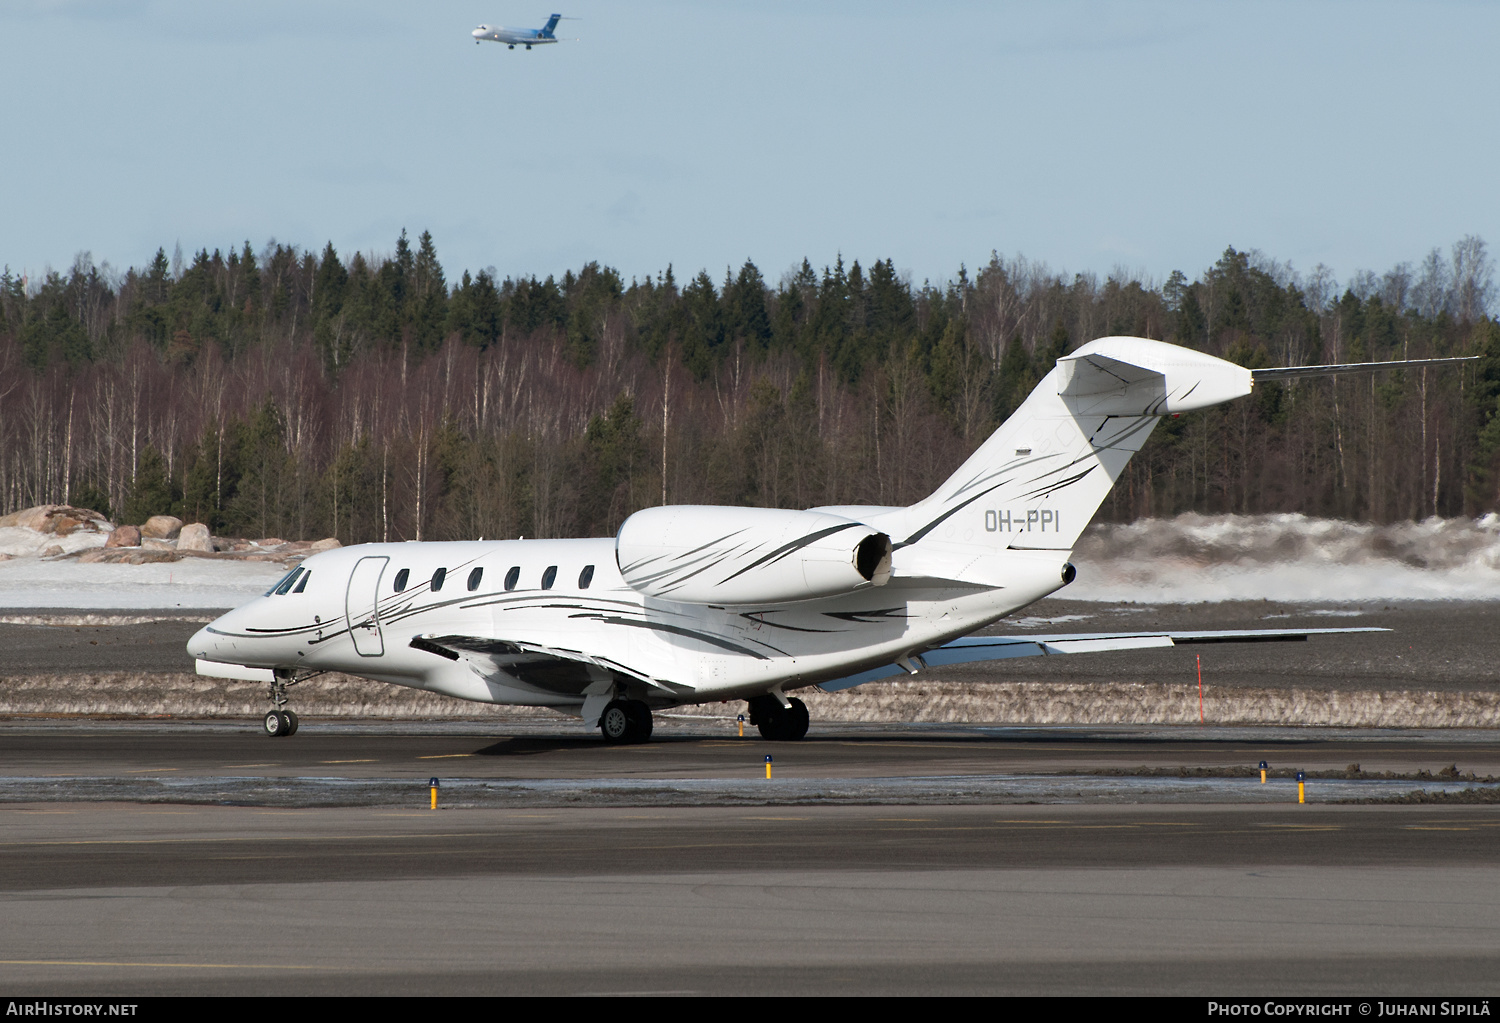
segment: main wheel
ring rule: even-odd
[[[790,698],[791,708],[784,711],[787,721],[787,732],[784,738],[791,740],[799,740],[805,737],[808,731],[810,723],[810,715],[803,701],[797,698]]]
[[[285,734],[288,736],[296,734],[299,726],[299,718],[295,711],[288,710],[283,712],[288,724]]]
[[[649,740],[654,728],[653,717],[649,708],[643,701],[626,701],[624,705],[631,720],[630,742],[645,742]]]
[[[758,727],[763,738],[775,741],[797,740],[803,738],[808,730],[810,718],[805,704],[799,699],[793,698],[789,699],[790,707],[783,707],[775,697],[768,694],[750,699],[750,721]]]
[[[599,720],[599,726],[606,743],[624,743],[629,741],[633,730],[632,713],[628,708],[628,704],[622,701],[612,701],[604,709]]]
[[[263,727],[266,734],[271,737],[284,736],[290,727],[290,723],[285,719],[280,711],[273,710],[267,713],[263,720]]]

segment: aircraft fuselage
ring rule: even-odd
[[[513,46],[524,45],[528,48],[534,45],[544,45],[558,42],[557,38],[539,29],[508,29],[501,26],[481,25],[472,31],[471,35],[477,43],[483,41],[492,41]]]
[[[741,698],[781,687],[790,690],[858,672],[966,634],[1061,587],[1065,552],[1013,552],[1009,584],[1002,588],[926,584],[906,578],[836,597],[757,607],[687,605],[648,597],[627,586],[616,563],[614,538],[369,544],[320,553],[302,564],[303,576],[230,612],[196,634],[187,648],[199,660],[273,669],[284,675],[336,671],[483,702],[575,708],[584,702],[576,678],[554,685],[534,669],[506,672],[504,652],[477,666],[468,651],[458,661],[430,649],[440,637],[495,637],[549,650],[579,652],[598,664],[598,680],[627,680],[645,702],[658,706]]]

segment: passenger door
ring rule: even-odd
[[[361,656],[383,656],[383,640],[378,613],[378,602],[382,577],[389,560],[388,556],[362,557],[357,563],[349,579],[346,595],[346,618],[356,651]]]

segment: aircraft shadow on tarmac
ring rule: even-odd
[[[988,747],[1038,744],[1059,745],[1166,748],[1252,742],[1257,747],[1297,747],[1326,740],[1325,736],[1284,736],[1257,735],[1252,739],[1240,735],[1180,736],[1112,734],[1092,731],[1060,734],[1028,729],[1014,733],[1004,727],[966,734],[891,731],[883,734],[833,734],[807,737],[794,743],[770,742],[749,731],[742,740],[732,735],[659,735],[645,745],[658,747],[693,745],[705,742],[741,741],[779,748],[814,747],[828,743],[867,747],[872,750],[893,746],[930,745],[934,747],[969,744]],[[518,757],[543,755],[548,753],[629,748],[607,745],[594,735],[558,735],[544,736],[529,735],[503,738],[473,751],[475,756]]]

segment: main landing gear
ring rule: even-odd
[[[750,723],[758,727],[763,738],[771,740],[800,740],[807,734],[810,721],[809,713],[802,700],[795,698],[789,698],[790,707],[784,707],[774,695],[767,694],[751,698],[748,703]]]
[[[281,737],[295,734],[299,726],[299,719],[297,713],[285,708],[288,702],[286,691],[289,685],[295,684],[298,680],[282,675],[278,670],[270,684],[270,698],[276,708],[267,713],[263,719],[263,727],[266,734],[271,737]]]
[[[653,722],[651,712],[645,703],[637,700],[614,700],[605,707],[599,719],[599,725],[605,741],[614,744],[642,743],[648,740],[652,734]]]

